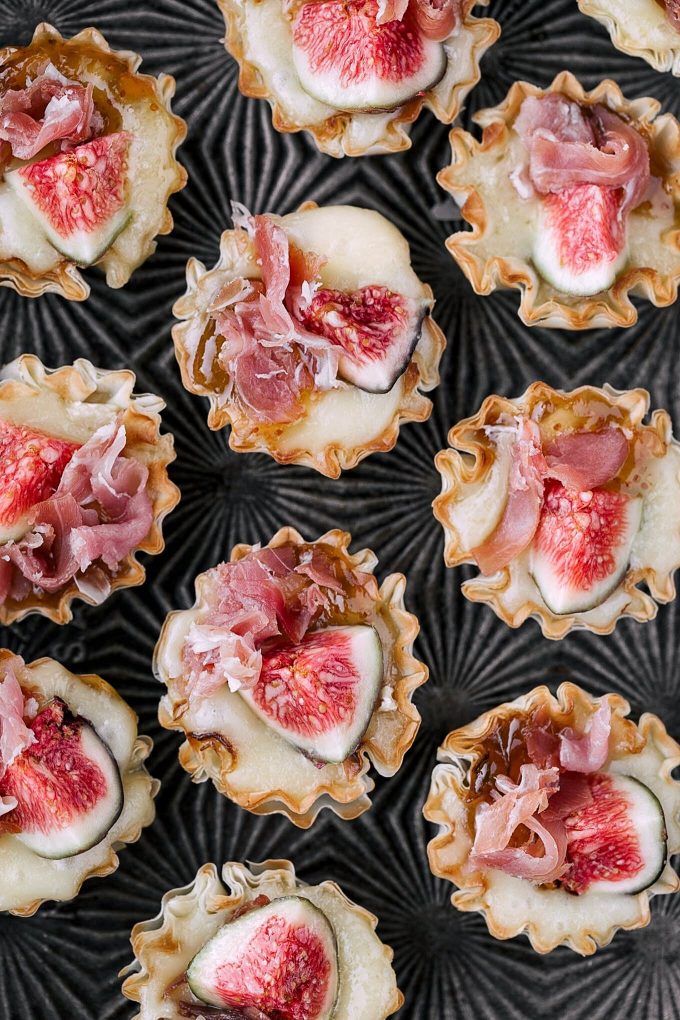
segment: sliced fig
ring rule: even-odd
[[[324,288],[318,291],[301,314],[302,321],[308,330],[325,337],[343,350],[339,364],[339,377],[367,392],[381,393],[388,392],[407,367],[420,337],[423,320],[427,311],[426,304],[393,292],[382,286],[372,286],[350,292],[345,292]]]
[[[264,651],[261,674],[255,688],[239,692],[260,718],[281,736],[314,759],[326,762],[342,762],[356,749],[369,724],[383,681],[383,658],[381,642],[374,628],[364,625],[334,627],[309,633],[299,643]]]
[[[192,960],[187,971],[187,979],[194,996],[212,1006],[258,1011],[277,1020],[330,1020],[334,1012],[339,986],[337,949],[334,931],[324,913],[304,897],[292,896],[281,898],[228,922],[206,944]]]
[[[0,528],[11,526],[31,507],[53,494],[58,485],[65,467],[78,448],[77,444],[70,443],[22,425],[17,425],[0,419]]]
[[[641,520],[642,500],[617,492],[601,489],[579,492],[568,489],[556,481],[549,481],[546,486],[539,524],[530,549],[529,570],[548,608],[557,615],[585,612],[601,604],[619,584],[628,567],[631,548]]]
[[[626,232],[621,220],[621,190],[586,184],[568,187],[541,199],[541,211],[535,235],[533,259],[540,274],[560,292],[580,296],[590,296],[606,290],[613,284],[626,256]]]
[[[293,61],[300,83],[306,92],[329,106],[342,111],[364,111],[393,110],[418,94],[429,89],[443,77],[446,67],[446,55],[441,42],[425,37],[408,11],[402,20],[394,20],[382,25],[377,24],[378,4],[375,0],[313,0],[302,5],[293,24]]]
[[[54,859],[69,857],[84,852],[101,841],[120,816],[123,806],[123,791],[119,769],[108,747],[84,718],[71,715],[62,699],[54,698],[29,725],[37,740],[11,764],[0,779],[0,795],[13,797],[18,805],[0,819],[0,834],[12,833],[39,856]]]
[[[610,773],[597,773],[587,777],[593,800],[566,819],[568,872],[560,879],[565,888],[575,893],[638,893],[652,885],[664,869],[667,858],[667,835],[663,809],[658,799],[650,789],[633,777]]]
[[[50,242],[56,249],[79,265],[89,265],[95,262],[110,246],[129,220],[127,170],[130,134],[120,132],[92,140],[73,149],[6,173],[5,179],[41,226]]]

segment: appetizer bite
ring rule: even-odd
[[[187,739],[180,749],[180,762],[196,781],[212,780],[218,790],[244,808],[259,814],[284,813],[297,825],[308,828],[324,806],[344,819],[355,818],[370,807],[369,759],[381,776],[396,773],[419,728],[420,716],[411,702],[412,694],[427,678],[427,668],[411,655],[419,624],[404,608],[405,578],[399,574],[389,575],[379,588],[373,572],[378,559],[368,550],[349,554],[350,535],[336,530],[308,543],[292,528],[281,528],[266,547],[237,545],[229,561],[207,571],[196,579],[196,602],[192,609],[170,613],[155,652],[155,672],[168,689],[160,704],[160,725],[182,731]]]
[[[177,1020],[188,1017],[223,1020],[288,1020],[383,1020],[398,1010],[403,1002],[391,964],[393,953],[375,934],[377,918],[348,899],[336,884],[328,881],[311,887],[298,880],[289,861],[267,861],[260,865],[224,864],[221,883],[214,863],[201,866],[191,886],[166,893],[158,917],[135,925],[131,938],[135,957],[122,988],[125,995],[142,1006],[135,1020]]]
[[[649,900],[654,895],[678,892],[680,881],[669,860],[680,851],[680,785],[670,774],[680,762],[680,748],[656,716],[645,713],[637,725],[626,718],[631,706],[615,693],[595,699],[574,684],[564,683],[555,697],[543,686],[449,734],[440,749],[424,814],[441,829],[428,848],[431,871],[459,887],[451,899],[458,910],[482,912],[493,937],[504,939],[526,932],[534,949],[544,954],[563,944],[586,956],[610,942],[617,930],[643,927],[650,922]]]
[[[173,328],[175,350],[187,390],[210,398],[209,427],[216,430],[231,425],[230,446],[238,452],[265,451],[281,463],[304,464],[334,478],[372,452],[389,450],[395,445],[401,422],[427,420],[433,405],[418,391],[431,389],[439,382],[438,365],[446,342],[431,316],[433,294],[411,269],[408,244],[399,231],[377,212],[351,206],[320,207],[308,202],[292,215],[252,215],[234,203],[234,230],[223,232],[220,259],[210,272],[194,258],[187,263],[187,292],[174,306],[174,315],[184,321]]]
[[[81,676],[72,674],[52,658],[42,658],[30,664],[5,649],[0,649],[0,910],[28,917],[46,900],[69,900],[76,896],[87,877],[109,875],[118,867],[117,850],[139,838],[142,828],[152,823],[155,814],[153,800],[159,784],[150,777],[143,764],[151,750],[152,740],[137,735],[137,717],[114,689],[96,675]]]
[[[501,27],[492,19],[479,19],[470,14],[474,7],[489,0],[273,0],[217,0],[228,27],[224,45],[240,65],[239,87],[245,95],[268,100],[272,106],[274,127],[281,132],[308,130],[321,151],[336,157],[392,152],[410,148],[409,129],[425,105],[443,123],[451,123],[460,111],[465,97],[480,79],[479,62],[485,51],[497,40]]]
[[[154,236],[170,232],[173,220],[166,206],[170,195],[185,186],[186,174],[175,159],[175,150],[186,134],[185,123],[169,111],[175,81],[165,74],[156,78],[135,73],[141,58],[131,52],[112,52],[103,36],[92,27],[65,41],[52,26],[40,23],[27,47],[8,46],[0,50],[0,215],[0,280],[30,298],[51,290],[73,300],[85,300],[90,289],[76,267],[100,265],[110,287],[124,286],[133,271],[155,250]]]
[[[561,638],[573,628],[610,633],[622,615],[646,622],[656,616],[657,604],[675,598],[673,573],[680,564],[680,445],[673,437],[668,412],[654,410],[649,424],[642,424],[650,403],[646,390],[619,391],[585,386],[570,392],[555,390],[543,383],[534,383],[517,400],[488,396],[478,413],[453,427],[448,437],[451,448],[437,454],[436,464],[443,481],[443,492],[434,500],[434,514],[446,530],[445,559],[448,566],[475,562],[482,574],[464,584],[463,592],[469,600],[487,602],[506,623],[514,628],[533,615],[548,638]],[[644,582],[649,594],[638,588]]]
[[[143,583],[145,571],[135,557],[135,552],[159,553],[163,547],[161,520],[177,503],[180,494],[168,477],[167,466],[174,458],[172,435],[160,435],[160,411],[165,405],[158,396],[133,394],[135,375],[130,371],[102,371],[83,359],[56,370],[46,369],[35,355],[23,355],[0,371],[0,623],[9,624],[35,611],[60,624],[72,619],[71,602],[77,597],[96,605],[115,589]]]
[[[478,294],[488,295],[499,286],[521,290],[519,316],[525,324],[575,329],[631,325],[638,319],[629,294],[645,297],[660,307],[676,301],[680,269],[680,124],[671,114],[657,115],[661,105],[653,98],[627,101],[616,84],[608,79],[588,93],[570,73],[563,71],[546,91],[525,82],[515,83],[501,105],[481,112],[473,119],[484,128],[481,143],[459,127],[451,132],[452,162],[437,178],[459,205],[472,230],[453,234],[446,245]]]
[[[669,71],[680,77],[680,0],[626,0],[625,4],[618,0],[578,0],[580,10],[585,14],[595,18],[607,28],[616,48],[631,55],[642,57],[658,71]]]

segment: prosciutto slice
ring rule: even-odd
[[[304,412],[303,395],[313,387],[323,390],[336,386],[339,352],[328,340],[304,329],[293,312],[313,289],[313,280],[301,276],[318,272],[318,259],[306,260],[296,249],[292,251],[284,230],[270,216],[251,216],[239,205],[234,211],[234,223],[252,236],[256,255],[262,270],[262,281],[235,280],[216,294],[212,304],[216,332],[225,340],[219,351],[219,361],[230,377],[230,384],[225,393],[225,400],[235,390],[254,421],[264,424],[283,424],[297,420]]]
[[[441,41],[448,38],[455,30],[461,18],[460,0],[409,0],[378,0],[378,13],[376,19],[378,26],[396,20],[403,20],[408,8],[412,10],[417,25],[422,35],[428,38]]]
[[[23,668],[23,660],[17,656],[12,656],[12,658],[3,662],[4,677],[0,683],[0,777],[4,774],[6,768],[10,766],[16,758],[35,742],[35,736],[29,727],[24,723],[25,699],[16,674]],[[0,816],[16,807],[16,801],[12,802],[14,798],[0,798]]]
[[[365,576],[350,571],[338,560],[319,546],[302,551],[294,546],[254,550],[240,561],[222,564],[209,572],[207,584],[208,609],[201,620],[192,624],[182,651],[187,680],[187,690],[190,697],[208,697],[227,684],[232,691],[254,686],[259,678],[262,662],[261,648],[264,642],[276,638],[298,643],[323,612],[333,607],[342,609],[351,592],[365,593]]]
[[[499,524],[483,544],[470,551],[483,574],[491,574],[506,566],[530,545],[538,525],[542,506],[545,478],[556,478],[569,488],[585,491],[602,486],[616,477],[627,459],[630,447],[629,441],[621,430],[613,426],[593,431],[577,431],[560,436],[543,446],[538,425],[529,419],[519,419],[517,425],[517,437],[513,445],[508,500]]]
[[[628,457],[630,446],[629,440],[619,428],[609,427],[595,431],[578,431],[561,435],[544,446],[544,451],[547,469],[545,474],[560,481],[565,487],[585,491],[604,485],[618,474]]]
[[[63,148],[85,141],[103,126],[100,116],[95,109],[92,84],[86,86],[66,80],[49,64],[47,69],[25,88],[17,90],[9,89],[0,96],[0,138],[9,144],[13,156],[23,160],[31,159],[50,143],[60,141]]]
[[[622,190],[621,215],[639,205],[649,191],[651,180],[648,148],[641,134],[616,114],[601,105],[586,109],[563,95],[551,94],[540,97],[528,96],[523,102],[514,126],[529,152],[529,177],[536,191],[544,196],[581,183]]]
[[[611,729],[611,708],[608,701],[603,701],[591,718],[587,731],[581,735],[577,735],[569,729],[560,733],[560,767],[578,773],[590,774],[601,770],[607,761],[609,740]]]
[[[7,585],[7,567],[0,571],[0,595],[3,601],[10,595],[20,598],[27,582],[49,592],[57,592],[96,562],[101,562],[114,573],[122,560],[144,540],[153,523],[153,508],[146,489],[148,470],[141,462],[121,455],[126,443],[125,426],[116,421],[102,427],[75,453],[65,469],[57,489],[50,498],[36,505],[31,512],[31,528],[20,541],[5,543],[0,552],[0,561],[12,566],[20,576]],[[104,596],[108,593],[108,580],[101,570],[90,579],[99,578],[99,585],[89,586],[88,594]]]
[[[499,795],[493,803],[480,805],[476,815],[475,838],[469,861],[473,867],[497,868],[516,877],[538,882],[551,882],[563,873],[566,857],[566,832],[560,820],[535,817],[548,807],[549,797],[559,789],[559,768],[541,770],[532,764],[523,764],[520,771],[520,782],[516,784],[506,776],[497,777],[496,784]],[[536,854],[534,843],[529,841],[523,847],[510,847],[510,843],[520,825],[534,834],[543,849],[543,854]]]
[[[499,524],[489,538],[481,545],[470,551],[484,574],[492,574],[509,563],[529,545],[538,526],[543,496],[543,482],[544,462],[541,447],[540,431],[536,423],[524,418],[518,424],[517,437],[513,445],[508,500]]]

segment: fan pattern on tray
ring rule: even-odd
[[[442,536],[429,507],[440,483],[432,461],[453,422],[475,410],[489,391],[515,395],[537,377],[566,388],[583,383],[645,386],[680,426],[680,391],[676,383],[680,340],[677,306],[664,311],[642,306],[639,325],[624,333],[591,332],[580,336],[519,326],[514,293],[476,298],[442,246],[460,215],[433,178],[448,159],[447,129],[425,114],[413,129],[413,151],[398,156],[338,161],[320,155],[304,135],[282,136],[272,130],[268,105],[239,96],[235,65],[222,48],[223,23],[213,0],[159,0],[137,5],[108,0],[0,0],[1,43],[26,42],[38,20],[50,20],[67,36],[94,22],[114,46],[142,51],[145,71],[173,73],[179,85],[174,109],[189,121],[189,138],[180,155],[190,174],[188,189],[171,201],[176,227],[123,291],[112,291],[91,271],[92,297],[78,306],[50,296],[32,302],[0,290],[0,352],[4,361],[31,349],[52,366],[82,355],[107,368],[132,365],[140,388],[161,393],[169,405],[164,424],[175,433],[178,457],[171,474],[183,491],[182,503],[166,522],[167,552],[149,561],[146,585],[117,594],[103,611],[82,606],[66,629],[31,618],[2,635],[2,641],[29,659],[48,653],[78,672],[100,671],[140,713],[140,729],[155,738],[150,768],[162,781],[158,820],[138,844],[122,852],[120,870],[108,879],[90,881],[74,903],[44,908],[31,920],[0,917],[0,1014],[4,1020],[125,1020],[136,1012],[120,995],[117,970],[129,960],[128,934],[134,921],[155,915],[163,892],[186,883],[205,860],[292,858],[306,881],[335,877],[349,894],[380,916],[379,934],[394,947],[399,981],[407,999],[399,1020],[478,1020],[561,1017],[565,1020],[673,1020],[680,1015],[680,898],[656,903],[652,928],[618,938],[589,962],[563,950],[541,959],[524,940],[496,943],[479,917],[458,914],[447,905],[451,887],[431,877],[424,854],[429,831],[420,814],[438,744],[448,730],[538,683],[572,679],[597,693],[611,689],[628,696],[636,713],[646,708],[662,714],[674,736],[680,736],[680,675],[677,657],[680,606],[662,608],[656,621],[644,627],[627,620],[608,639],[575,633],[559,644],[546,642],[533,623],[511,632],[488,609],[465,602],[459,590],[465,572],[444,569]],[[424,719],[420,734],[398,777],[378,782],[373,811],[348,825],[327,814],[305,833],[278,817],[255,818],[219,797],[210,785],[194,787],[177,763],[177,736],[159,729],[155,716],[160,689],[151,675],[151,654],[165,613],[193,601],[193,577],[226,555],[234,542],[266,540],[275,529],[290,522],[311,538],[338,524],[353,531],[356,548],[369,544],[379,554],[381,574],[402,569],[408,576],[407,602],[423,622],[418,651],[431,667],[431,680],[415,697]],[[396,451],[369,459],[336,483],[296,467],[281,467],[262,455],[237,456],[205,424],[206,406],[182,390],[169,336],[172,302],[184,289],[184,264],[191,254],[214,263],[232,196],[258,211],[288,212],[305,199],[371,205],[390,217],[409,237],[417,272],[432,285],[438,300],[436,317],[450,341],[431,421],[404,429]],[[483,61],[484,79],[471,96],[466,114],[499,101],[518,76],[546,85],[566,63],[589,87],[608,74],[631,95],[652,94],[680,115],[679,83],[614,50],[604,29],[579,14],[575,0],[494,0],[488,11],[502,22],[504,36]]]

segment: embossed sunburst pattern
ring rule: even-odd
[[[680,428],[678,305],[661,311],[642,303],[639,323],[629,331],[568,333],[520,327],[516,293],[477,298],[443,247],[461,217],[434,177],[449,158],[447,129],[426,113],[415,123],[410,153],[350,161],[323,157],[305,136],[275,133],[267,104],[239,96],[235,64],[222,48],[223,22],[214,0],[95,0],[0,0],[0,43],[25,43],[39,20],[50,20],[66,36],[94,23],[115,47],[141,51],[146,72],[171,72],[178,80],[174,108],[190,125],[180,157],[190,174],[187,189],[170,201],[176,227],[123,291],[110,291],[96,271],[87,272],[93,295],[79,306],[49,295],[32,302],[0,289],[0,353],[3,361],[30,350],[53,366],[83,355],[104,368],[133,367],[139,385],[166,398],[165,426],[175,433],[178,458],[170,471],[183,500],[166,522],[167,550],[147,562],[145,586],[120,592],[101,609],[78,606],[73,623],[63,629],[33,617],[0,634],[1,642],[31,659],[47,653],[77,672],[101,672],[140,715],[140,730],[156,740],[148,767],[162,781],[157,822],[121,854],[118,873],[88,882],[74,903],[43,907],[33,919],[0,917],[0,1016],[5,1020],[129,1020],[137,1009],[121,997],[117,972],[130,958],[128,938],[133,922],[155,915],[165,890],[187,884],[205,861],[291,857],[304,881],[335,878],[350,896],[380,916],[379,935],[394,948],[399,983],[407,998],[399,1020],[676,1020],[680,1015],[680,899],[654,902],[651,928],[619,936],[588,962],[564,949],[541,959],[524,939],[496,943],[479,916],[457,914],[449,904],[450,887],[430,876],[425,849],[430,833],[421,813],[438,745],[445,733],[498,703],[546,682],[553,688],[568,678],[596,693],[614,689],[629,698],[635,711],[659,712],[676,738],[680,737],[680,603],[661,608],[657,620],[644,626],[625,620],[609,638],[574,632],[559,644],[546,641],[533,621],[512,632],[486,607],[465,602],[459,590],[468,570],[445,570],[442,533],[429,508],[440,484],[433,460],[452,424],[474,411],[491,391],[514,396],[538,378],[567,389],[586,382],[650,388],[654,406],[667,407]],[[416,652],[431,668],[431,679],[415,696],[424,725],[398,776],[378,781],[373,809],[351,824],[324,813],[310,831],[300,831],[282,818],[250,816],[219,796],[210,784],[194,787],[177,763],[178,736],[160,729],[155,716],[161,691],[150,670],[153,648],[166,612],[192,603],[194,576],[227,555],[233,543],[265,541],[286,523],[313,537],[336,525],[353,531],[356,549],[369,544],[380,556],[379,575],[402,569],[408,576],[407,603],[423,623]],[[232,197],[258,211],[288,212],[305,199],[373,206],[397,223],[412,245],[415,269],[435,290],[437,320],[449,338],[431,421],[404,427],[395,452],[371,457],[335,483],[302,468],[278,466],[264,455],[237,455],[205,426],[206,404],[183,391],[170,340],[171,304],[184,290],[184,264],[191,255],[213,264]],[[579,13],[575,0],[492,0],[488,12],[502,24],[503,36],[482,61],[483,79],[469,99],[463,125],[475,109],[498,103],[518,76],[544,86],[568,66],[590,88],[604,76],[615,77],[630,96],[653,95],[680,116],[678,81],[614,50],[605,29]]]

